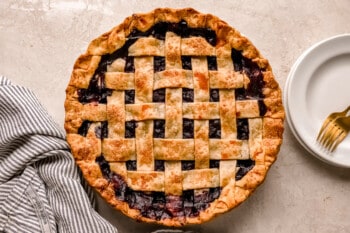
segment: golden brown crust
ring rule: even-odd
[[[127,18],[119,25],[95,39],[90,43],[86,52],[78,58],[74,65],[70,81],[66,91],[65,107],[66,111],[65,126],[67,133],[67,140],[74,156],[88,183],[98,191],[102,197],[114,207],[130,217],[140,221],[163,224],[169,226],[179,226],[187,224],[199,224],[228,211],[243,202],[263,181],[270,167],[276,159],[283,137],[284,112],[280,88],[274,77],[269,63],[247,38],[243,37],[239,32],[217,17],[209,14],[203,14],[191,8],[183,9],[162,8],[148,13],[135,14]],[[221,195],[195,217],[178,217],[155,220],[142,216],[139,210],[131,208],[127,203],[116,198],[113,184],[104,178],[96,159],[102,153],[110,165],[110,169],[125,179],[129,186],[135,190],[164,192],[173,195],[181,195],[183,189],[222,187]],[[134,30],[145,32],[155,24],[161,22],[177,23],[184,19],[190,28],[209,28],[217,33],[215,47],[202,37],[182,38],[172,32],[167,32],[165,41],[150,37],[141,38],[129,48],[129,54],[134,55],[135,74],[124,72],[125,60],[119,59],[108,65],[105,80],[106,88],[115,90],[107,97],[108,105],[95,102],[83,104],[79,102],[78,90],[87,88],[101,60],[101,55],[110,54],[123,47]],[[247,88],[250,81],[246,74],[234,69],[231,54],[232,49],[239,51],[263,70],[263,99],[256,99],[236,100],[235,88]],[[250,159],[256,162],[254,166],[241,180],[235,180],[237,160]],[[165,135],[173,139],[152,139],[153,119],[163,119],[166,118]],[[237,140],[236,120],[241,118],[249,119],[249,140]],[[206,130],[210,126],[207,120],[221,118],[221,139],[209,139]],[[194,120],[195,134],[193,139],[182,139],[182,116]],[[124,123],[133,120],[140,121],[136,130],[137,139],[125,139]],[[152,103],[152,89],[168,88],[166,98],[167,106],[162,103]],[[166,70],[154,73],[152,65],[153,58],[147,56],[165,56]],[[100,122],[109,121],[108,132],[111,137],[101,140],[95,134]],[[193,103],[181,103],[181,88],[190,88],[195,90]],[[135,89],[135,105],[124,106],[124,90]],[[192,56],[192,72],[181,68],[181,55]],[[182,171],[180,159],[189,160],[195,158],[195,170]],[[211,88],[220,89],[220,103],[209,102],[209,92]],[[85,120],[93,122],[85,136],[78,135],[78,131]],[[208,70],[206,56],[216,56],[217,70]],[[165,172],[154,171],[154,159],[165,160]],[[137,171],[128,171],[124,162],[137,158]],[[220,169],[214,168],[209,169],[209,159],[220,160]],[[266,113],[261,117],[261,100],[265,103]]]

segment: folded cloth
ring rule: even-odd
[[[86,233],[91,232],[118,232],[115,228],[95,211],[93,207],[94,203],[93,192],[81,177],[81,173],[76,166],[65,139],[65,132],[54,121],[49,115],[32,92],[26,88],[12,84],[9,80],[4,77],[0,76],[0,232],[43,232],[47,233],[58,232]]]

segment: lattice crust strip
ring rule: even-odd
[[[132,218],[174,226],[205,221],[236,206],[247,198],[250,194],[264,179],[267,171],[276,158],[282,139],[284,114],[279,86],[275,80],[268,62],[248,40],[215,16],[202,14],[192,9],[175,10],[169,9],[157,9],[147,14],[136,14],[128,18],[120,25],[91,42],[86,54],[80,56],[75,65],[67,91],[65,129],[72,152],[86,179],[108,202]]]

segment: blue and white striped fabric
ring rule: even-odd
[[[94,204],[93,193],[81,177],[81,174],[77,168],[65,140],[65,133],[53,120],[39,102],[33,93],[26,88],[12,84],[9,80],[4,77],[0,76],[0,232],[43,232],[47,233],[56,232],[84,233],[93,232],[118,232],[115,228],[98,214],[93,208]]]

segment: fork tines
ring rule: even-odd
[[[343,111],[341,112],[336,112],[329,115],[324,122],[322,126],[318,135],[317,140],[327,151],[333,152],[339,144],[343,141],[350,130],[350,116],[347,116],[348,111],[350,110],[350,106]]]

